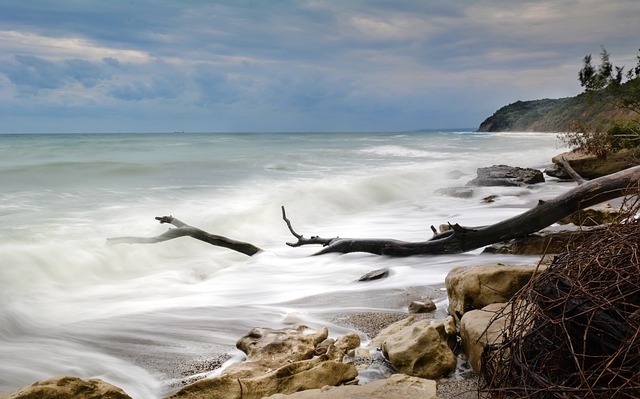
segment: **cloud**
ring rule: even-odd
[[[112,125],[115,115],[126,115],[117,121],[139,127],[149,115],[158,126],[172,126],[171,120],[186,122],[195,130],[307,129],[372,130],[382,129],[409,130],[423,127],[476,126],[497,108],[515,100],[574,95],[581,90],[575,77],[583,56],[606,46],[615,62],[634,63],[640,20],[640,3],[635,0],[522,0],[489,0],[446,2],[431,0],[276,0],[267,2],[214,0],[109,2],[98,1],[62,2],[34,0],[0,5],[0,108],[13,110],[3,122],[3,130],[20,130],[26,119],[33,120],[34,103],[47,124],[64,124],[55,118],[97,119],[87,127]]]
[[[48,89],[52,90],[61,88],[78,83],[87,88],[93,87],[108,76],[102,71],[100,67],[88,61],[80,59],[75,59],[65,60],[61,62],[52,62],[37,56],[15,55],[13,62],[8,62],[0,65],[0,72],[4,73],[11,82],[18,86],[22,86],[34,91]]]
[[[31,31],[0,30],[0,39],[4,54],[37,54],[41,57],[54,60],[74,58],[80,58],[92,61],[96,61],[106,58],[116,58],[123,61],[139,63],[150,62],[151,56],[144,51],[134,50],[103,46],[96,42],[77,35],[71,36],[52,37]]]

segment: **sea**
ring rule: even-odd
[[[495,262],[536,264],[538,257],[481,254],[481,249],[458,255],[430,255],[396,258],[360,253],[311,256],[321,248],[312,246],[290,247],[285,244],[295,240],[281,217],[283,205],[295,231],[308,237],[392,238],[418,242],[432,237],[431,226],[455,222],[467,226],[491,224],[523,212],[541,199],[550,198],[573,187],[552,179],[533,187],[480,187],[465,199],[451,194],[475,177],[477,168],[497,164],[545,169],[553,156],[565,150],[555,133],[481,133],[469,131],[420,132],[311,133],[0,134],[0,392],[9,392],[39,380],[66,375],[102,379],[122,388],[134,398],[162,398],[198,371],[188,365],[205,362],[215,354],[228,353],[231,362],[243,359],[234,342],[255,327],[280,328],[293,321],[316,328],[328,325],[331,337],[349,331],[321,317],[331,311],[389,311],[371,306],[355,306],[347,301],[314,301],[309,298],[352,292],[375,295],[380,290],[442,284],[452,267]],[[156,244],[109,244],[107,238],[127,236],[150,237],[164,233],[170,226],[157,223],[155,216],[172,215],[186,223],[218,235],[252,243],[265,250],[252,257],[185,237]],[[387,278],[364,283],[355,281],[368,272],[385,268],[391,272]],[[446,301],[438,301],[438,312],[445,313]],[[493,203],[482,199],[496,194]]]

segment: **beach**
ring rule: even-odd
[[[533,187],[475,188],[469,197],[450,196],[448,188],[464,188],[479,167],[502,164],[543,169],[561,149],[555,135],[530,133],[421,132],[415,133],[117,134],[7,135],[0,142],[0,249],[5,260],[0,267],[0,391],[7,392],[53,376],[69,375],[102,379],[122,388],[134,398],[161,398],[191,380],[215,374],[218,366],[243,359],[234,342],[255,327],[279,328],[292,323],[318,328],[327,326],[332,338],[355,330],[365,342],[385,325],[405,316],[411,298],[432,297],[438,304],[437,317],[445,316],[444,276],[454,267],[490,263],[537,264],[538,256],[483,255],[479,249],[465,254],[398,258],[361,254],[311,256],[319,247],[290,248],[284,243],[295,240],[283,222],[280,207],[284,205],[296,231],[307,236],[391,238],[417,242],[431,237],[431,226],[449,222],[483,226],[518,214],[540,199],[552,198],[571,187],[553,179]],[[107,238],[126,236],[154,237],[168,229],[153,218],[169,214],[203,230],[253,243],[265,250],[253,258],[187,238],[150,245],[127,244],[107,245]],[[358,283],[358,277],[377,269],[389,269],[388,278]],[[481,201],[489,195],[498,195],[492,204]]]

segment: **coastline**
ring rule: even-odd
[[[80,342],[116,359],[122,359],[150,374],[161,387],[155,391],[160,397],[198,379],[215,375],[219,368],[241,360],[242,354],[231,345],[253,326],[273,327],[285,323],[311,324],[312,328],[327,326],[331,337],[356,330],[365,344],[383,328],[410,315],[407,308],[410,302],[427,295],[439,304],[436,314],[419,315],[420,318],[443,318],[446,292],[442,290],[443,270],[458,265],[468,266],[493,262],[490,257],[465,256],[466,260],[430,265],[429,257],[414,259],[407,265],[393,260],[346,257],[348,270],[336,262],[314,263],[303,255],[302,257],[275,257],[268,254],[257,263],[253,261],[241,264],[233,273],[251,271],[252,279],[261,279],[273,270],[282,270],[283,274],[296,281],[299,291],[319,282],[312,270],[321,270],[327,288],[342,287],[340,291],[330,291],[285,302],[267,302],[269,311],[254,319],[254,312],[261,311],[265,305],[257,298],[256,305],[245,300],[226,304],[208,292],[215,293],[220,281],[225,281],[209,269],[187,267],[189,284],[216,281],[216,286],[201,285],[203,303],[213,303],[218,307],[229,309],[228,320],[241,322],[233,327],[230,323],[217,325],[215,317],[206,315],[206,307],[199,303],[190,309],[186,301],[169,312],[160,309],[142,313],[119,315],[102,320],[76,323]],[[385,266],[394,271],[398,270],[403,287],[392,278],[383,283],[353,281],[357,274]],[[475,206],[484,212],[501,214],[501,209],[523,207],[522,201],[529,201],[522,188],[508,192],[510,202]],[[158,247],[131,247],[137,251],[137,258],[153,256],[148,261],[156,272],[155,257],[157,253],[168,255]],[[170,292],[174,287],[173,280],[162,280],[161,292]],[[428,210],[431,219],[459,219],[444,212],[433,217],[434,211]],[[116,385],[122,386],[123,379],[115,380],[108,375],[95,373],[95,377],[109,379]],[[461,385],[457,375],[440,385]],[[407,228],[406,220],[393,213],[395,223]],[[139,327],[143,325],[162,326],[163,331]],[[202,251],[208,263],[211,250],[206,246]],[[305,279],[306,286],[300,285],[296,273],[300,273]],[[424,226],[415,226],[416,236],[420,238]],[[425,282],[424,276],[433,274],[441,276]],[[441,281],[434,285],[415,286],[416,282],[431,283]],[[440,199],[443,209],[452,201]],[[358,230],[372,232],[367,224],[363,229],[358,224]],[[290,313],[283,316],[280,310],[290,308]],[[190,252],[197,246],[188,243]],[[189,326],[180,323],[185,320],[190,320]],[[135,376],[130,375],[135,384],[139,383]],[[412,223],[422,215],[412,216]],[[455,180],[461,180],[466,176],[462,174]],[[135,300],[138,296],[138,292],[131,294]],[[236,295],[242,299],[243,290]],[[479,203],[480,199],[476,193],[475,201]],[[387,181],[375,182],[381,186]],[[258,295],[248,291],[245,295]],[[184,266],[175,269],[182,272]]]
[[[307,305],[319,310],[313,315],[318,324],[312,328],[329,327],[329,337],[355,332],[361,337],[361,348],[377,352],[369,359],[356,358],[352,359],[358,366],[363,367],[358,378],[365,383],[389,377],[394,372],[387,360],[383,360],[380,350],[368,346],[369,342],[383,329],[396,322],[411,316],[418,320],[442,320],[447,314],[447,293],[443,284],[439,284],[390,289],[375,289],[367,291],[336,292],[311,296],[284,303],[293,307]],[[169,396],[185,386],[202,379],[217,376],[228,366],[243,360],[236,348],[219,348],[205,357],[182,363],[173,363],[175,369],[165,368],[164,373],[184,376],[173,380],[172,384],[166,387],[164,395]],[[449,376],[441,377],[437,381],[439,399],[470,399],[477,398],[478,374],[470,370],[464,359],[458,356],[458,368]],[[432,299],[437,306],[435,311],[424,313],[409,313],[407,307],[413,301],[422,300],[426,297]],[[285,318],[285,323],[295,324],[299,322],[294,313]],[[337,303],[349,305],[336,308]]]

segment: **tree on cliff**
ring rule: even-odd
[[[637,65],[625,72],[625,66],[617,66],[612,63],[608,51],[603,47],[600,55],[601,61],[599,66],[595,66],[591,54],[586,55],[583,60],[583,66],[578,73],[579,80],[591,102],[597,104],[609,104],[619,110],[624,110],[629,116],[625,118],[616,118],[610,115],[607,120],[597,123],[604,128],[599,128],[592,123],[585,124],[578,120],[574,122],[572,131],[562,136],[563,141],[572,147],[594,155],[601,159],[607,158],[609,154],[625,149],[637,150],[640,145],[640,122],[638,118],[640,114],[640,54],[637,58]]]
[[[586,92],[591,93],[606,91],[606,94],[610,94],[618,106],[640,114],[640,55],[637,56],[637,64],[634,68],[630,68],[626,73],[624,72],[625,66],[615,66],[610,60],[610,55],[607,50],[603,47],[601,53],[601,62],[599,66],[595,67],[592,62],[592,55],[589,54],[584,57],[583,64],[583,68],[579,71],[578,76],[582,87],[584,87]]]

